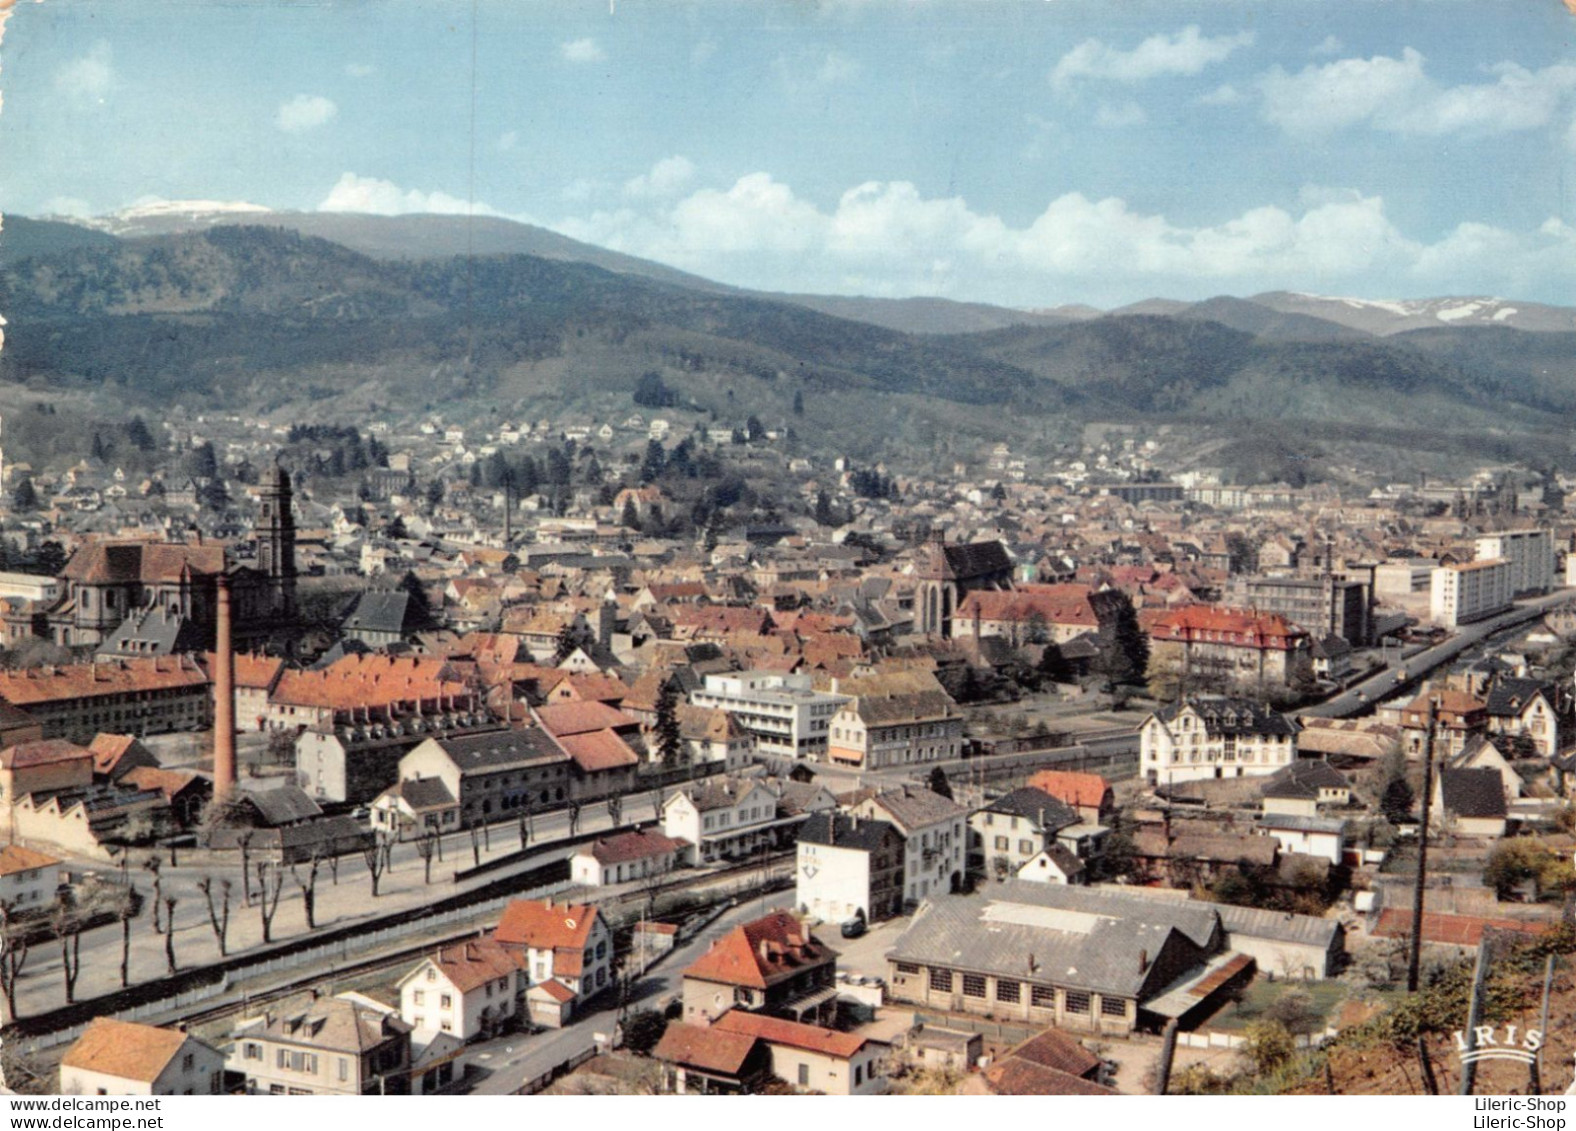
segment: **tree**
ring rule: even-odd
[[[1041,675],[1050,682],[1062,684],[1073,682],[1076,677],[1072,664],[1066,658],[1060,646],[1052,640],[1044,644],[1038,668]]]
[[[835,514],[832,509],[829,496],[825,490],[821,489],[817,494],[813,516],[818,525],[827,526],[837,526]]]
[[[766,432],[764,426],[757,416],[751,414],[747,419],[745,429],[747,440],[751,442],[757,441],[764,437]]]
[[[581,635],[572,621],[564,624],[560,629],[555,640],[554,661],[555,666],[564,663],[575,650],[580,647]]]
[[[1410,820],[1411,812],[1415,799],[1414,789],[1403,775],[1390,780],[1385,786],[1381,797],[1380,808],[1383,815],[1393,826]]]
[[[436,837],[434,830],[425,829],[415,842],[418,855],[423,862],[424,870],[424,884],[430,884],[432,859],[435,853]]]
[[[315,930],[315,888],[322,859],[322,849],[319,847],[315,848],[308,864],[306,879],[302,879],[293,864],[291,869],[292,875],[301,891],[303,908],[308,931]]]
[[[647,1009],[631,1014],[623,1023],[623,1044],[625,1049],[640,1056],[649,1056],[660,1041],[668,1025],[666,1017],[657,1010]]]
[[[664,682],[659,693],[656,709],[656,733],[658,754],[663,764],[669,767],[677,766],[683,757],[685,746],[677,713],[678,697],[678,684],[671,678]]]
[[[953,792],[945,770],[939,765],[932,768],[927,784],[930,791],[950,800],[955,800]]]
[[[582,814],[582,804],[577,798],[569,802],[567,810],[569,832],[570,838],[578,835],[579,826]]]
[[[177,972],[177,964],[174,946],[173,913],[179,901],[175,896],[165,896],[162,900],[168,929],[164,932],[165,944],[165,951],[168,973],[172,975]]]
[[[75,1003],[75,989],[80,970],[80,940],[82,924],[76,910],[64,900],[55,905],[50,918],[51,929],[59,943],[66,1000],[67,1004]]]
[[[1249,1024],[1244,1031],[1244,1043],[1241,1051],[1258,1074],[1267,1075],[1282,1066],[1294,1056],[1296,1047],[1294,1037],[1283,1024],[1274,1020],[1260,1020]]]
[[[608,798],[606,805],[611,827],[616,828],[620,825],[622,814],[622,798],[618,795],[613,795]]]
[[[141,452],[153,452],[157,446],[156,441],[142,418],[138,416],[133,418],[127,425],[125,430],[128,442],[137,450]]]
[[[641,467],[640,478],[643,483],[651,483],[662,475],[666,467],[666,455],[662,444],[658,441],[653,439],[648,441],[646,452]]]
[[[1136,610],[1130,597],[1119,591],[1111,591],[1110,601],[1112,610],[1110,616],[1102,619],[1100,630],[1100,651],[1094,663],[1097,669],[1110,685],[1140,683],[1146,674],[1149,658],[1149,642],[1139,623]]]
[[[796,390],[794,395],[792,409],[794,415],[802,417],[805,411],[803,394],[802,390]]]
[[[370,881],[372,898],[377,898],[379,891],[379,883],[387,862],[387,857],[380,834],[374,834],[372,842],[362,849],[363,858],[367,866]]]
[[[17,999],[17,984],[29,953],[29,945],[24,932],[14,929],[12,922],[13,906],[10,901],[0,900],[0,991],[5,997],[7,1024],[14,1023],[18,1018]]]
[[[259,909],[264,944],[272,942],[272,927],[284,880],[283,872],[280,866],[265,860],[257,863],[257,877],[259,893]]]
[[[35,486],[30,477],[22,480],[14,490],[12,500],[14,509],[18,511],[32,511],[38,509],[40,502]]]
[[[640,522],[637,508],[633,499],[626,499],[621,516],[621,525],[631,530],[640,531]]]
[[[214,447],[211,441],[206,441],[193,450],[188,458],[188,474],[195,479],[212,479],[218,475],[218,463]]]
[[[152,928],[156,934],[161,933],[161,929],[159,913],[162,902],[162,882],[160,872],[161,860],[156,856],[150,856],[144,861],[143,868],[151,873],[152,879],[154,906],[154,913],[152,919]]]
[[[120,982],[123,989],[129,986],[130,923],[135,914],[139,898],[134,886],[129,885],[121,900],[117,915],[121,925],[121,941]]]
[[[231,880],[225,879],[219,883],[220,898],[216,905],[214,890],[214,883],[211,877],[204,876],[197,884],[198,889],[203,893],[211,926],[214,932],[221,957],[227,957],[227,935],[232,887]]]

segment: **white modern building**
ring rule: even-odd
[[[1553,532],[1545,528],[1485,534],[1476,539],[1476,558],[1480,561],[1503,560],[1509,565],[1509,585],[1512,596],[1547,592],[1555,584],[1556,550]]]
[[[1490,616],[1509,607],[1515,591],[1512,586],[1513,574],[1511,564],[1503,559],[1489,559],[1465,563],[1443,565],[1432,571],[1430,613],[1433,623],[1443,627],[1454,627]]]
[[[691,691],[690,702],[694,707],[719,708],[729,713],[755,737],[758,755],[820,761],[826,755],[831,718],[850,696],[814,690],[809,675],[762,671],[706,675],[703,687]]]

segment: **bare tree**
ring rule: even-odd
[[[143,868],[152,874],[153,902],[152,930],[157,934],[162,933],[159,913],[162,900],[161,860],[156,856],[150,856],[144,860]]]
[[[283,884],[284,877],[282,867],[265,860],[257,863],[258,903],[264,944],[272,942],[272,924],[277,908]]]
[[[323,855],[322,846],[314,847],[313,853],[309,861],[305,881],[297,872],[293,865],[291,872],[302,893],[302,902],[308,930],[314,930],[316,926],[315,919],[315,888]]]
[[[121,924],[121,943],[120,979],[122,988],[129,987],[129,977],[130,924],[138,901],[138,894],[134,886],[128,883],[122,898],[118,916]]]
[[[74,908],[62,902],[56,904],[50,915],[51,929],[60,945],[63,978],[67,1005],[75,1003],[75,989],[80,970],[80,949],[81,921]]]
[[[432,862],[435,850],[436,837],[433,830],[427,829],[418,837],[415,843],[417,852],[423,862],[424,868],[424,884],[430,884]]]
[[[473,866],[479,867],[481,847],[480,834],[480,830],[476,823],[469,823],[467,827],[470,837],[473,854]]]
[[[522,850],[529,845],[533,830],[534,801],[532,796],[528,794],[522,799],[522,803],[518,818],[518,826]]]
[[[606,805],[611,826],[616,829],[621,822],[622,812],[622,796],[614,795],[608,798]]]
[[[232,883],[229,879],[222,880],[219,885],[220,897],[216,907],[213,879],[206,876],[199,880],[197,886],[205,897],[208,915],[214,932],[221,957],[227,957],[227,933],[230,910]]]
[[[490,852],[490,823],[484,819],[482,823],[482,832],[484,849]]]
[[[0,900],[0,991],[4,994],[8,1023],[14,1023],[18,1018],[16,999],[18,980],[28,957],[29,945],[24,933],[19,931],[13,931],[11,921],[13,906],[10,901]]]
[[[250,853],[253,840],[255,834],[254,830],[248,829],[237,835],[236,842],[241,854],[241,875],[243,887],[243,901],[246,907],[251,907],[250,862]]]
[[[578,832],[582,810],[582,803],[578,800],[570,800],[568,807],[569,837],[575,837]]]
[[[337,887],[339,880],[339,872],[340,856],[338,852],[334,852],[329,855],[329,862],[333,885]]]
[[[378,894],[379,882],[384,870],[387,858],[379,835],[375,833],[372,843],[362,850],[363,858],[367,866],[370,880],[372,897],[377,898]]]
[[[177,967],[174,946],[173,913],[178,903],[178,898],[171,896],[164,896],[162,900],[166,918],[165,945],[168,972],[172,975],[177,972]]]

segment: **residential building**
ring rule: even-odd
[[[968,1080],[985,1094],[1000,1095],[1116,1095],[1116,1090],[1099,1083],[1102,1061],[1073,1038],[1054,1029],[1046,1029],[993,1059],[983,1073]],[[974,1094],[974,1088],[968,1088],[968,1094]]]
[[[1498,772],[1491,768],[1456,769],[1448,766],[1441,768],[1436,778],[1434,802],[1455,834],[1468,837],[1497,838],[1505,834],[1507,826],[1507,807],[1502,780]]]
[[[1473,737],[1488,733],[1488,704],[1469,693],[1453,689],[1424,687],[1421,693],[1399,710],[1403,749],[1409,759],[1421,758],[1427,745],[1431,703],[1436,705],[1433,752],[1436,759],[1458,755]]]
[[[735,716],[724,710],[701,708],[680,702],[675,712],[679,725],[680,737],[687,747],[691,764],[715,771],[734,773],[747,768],[752,762],[756,744],[755,736],[743,726]]]
[[[1223,697],[1193,697],[1153,712],[1140,727],[1140,770],[1150,785],[1170,785],[1189,780],[1212,779],[1271,774],[1295,761],[1298,724],[1291,718],[1252,700]]]
[[[1238,607],[1276,615],[1305,629],[1316,639],[1337,637],[1356,647],[1366,647],[1373,644],[1372,587],[1369,581],[1335,577],[1327,574],[1319,577],[1289,576],[1234,577],[1227,589],[1227,600]]]
[[[61,882],[60,859],[15,843],[0,847],[0,901],[11,913],[39,911],[54,905]]]
[[[1322,980],[1339,973],[1345,957],[1345,929],[1339,920],[1221,903],[1216,907],[1225,933],[1225,946],[1230,950],[1254,957],[1259,969],[1287,979]]]
[[[865,1037],[734,1008],[712,1022],[712,1032],[752,1038],[764,1044],[770,1055],[771,1074],[797,1091],[840,1096],[881,1094],[887,1090],[884,1062],[891,1050],[888,1044]]]
[[[1307,815],[1267,812],[1257,819],[1258,832],[1277,841],[1282,853],[1298,853],[1323,859],[1334,865],[1342,864],[1345,850],[1346,821],[1342,819]]]
[[[529,727],[520,729],[501,729],[465,735],[429,738],[403,756],[398,763],[398,782],[438,780],[453,800],[461,827],[513,818],[523,809],[541,811],[565,804],[571,787],[571,761],[540,728]]]
[[[564,702],[532,709],[532,716],[553,744],[569,757],[569,796],[576,800],[594,800],[630,792],[637,788],[637,769],[645,748],[638,721],[620,710],[599,702]]]
[[[804,925],[787,911],[776,911],[731,930],[682,973],[683,1022],[705,1026],[734,1007],[799,1021],[835,1016],[837,991],[835,979],[837,952],[814,939]]]
[[[1075,810],[1040,789],[1024,787],[988,802],[969,816],[971,868],[978,874],[1001,879],[1016,873],[1030,860],[1054,844],[1060,844],[1079,857],[1097,854],[1097,846],[1108,830],[1084,823]]]
[[[1041,770],[1030,775],[1025,784],[1031,788],[1041,790],[1076,810],[1081,820],[1094,824],[1101,824],[1111,817],[1115,810],[1114,793],[1108,781],[1099,774],[1075,771]]]
[[[1450,563],[1435,568],[1431,574],[1430,617],[1435,625],[1451,628],[1485,618],[1509,608],[1514,594],[1512,565],[1503,559],[1486,559],[1463,563]]]
[[[926,788],[906,785],[865,797],[848,810],[857,817],[890,821],[904,838],[904,905],[913,904],[934,894],[957,890],[962,886],[967,869],[967,810],[949,799]]]
[[[606,990],[613,983],[613,934],[597,908],[587,904],[556,903],[551,900],[511,900],[492,936],[494,940],[524,957],[527,1008],[532,1022],[554,1028],[561,1027],[588,1001]]]
[[[954,701],[938,684],[933,690],[883,694],[861,694],[841,706],[832,717],[827,753],[829,763],[871,771],[906,765],[955,760],[961,756],[964,717]]]
[[[607,886],[646,880],[658,880],[671,874],[679,865],[681,856],[690,845],[687,841],[644,829],[636,829],[600,837],[576,850],[570,858],[571,879],[574,883],[592,887]]]
[[[425,1046],[438,1033],[449,1033],[463,1040],[499,1034],[518,1022],[523,988],[524,971],[520,952],[487,938],[444,947],[425,959],[399,981],[400,1015],[411,1027],[412,1041]]]
[[[97,1016],[60,1059],[59,1094],[71,1096],[115,1095],[120,1096],[223,1095],[224,1054],[186,1032]]]
[[[690,692],[692,706],[725,710],[755,737],[757,755],[805,760],[820,760],[826,756],[832,716],[850,697],[814,689],[809,675],[764,671],[706,674],[703,685]]]
[[[54,666],[0,672],[0,699],[25,712],[42,730],[43,737],[85,742],[101,731],[142,735],[205,729],[212,726],[212,699],[209,677],[200,666],[184,655]]]
[[[1351,799],[1351,786],[1346,777],[1322,759],[1302,758],[1278,770],[1265,781],[1261,791],[1263,812],[1267,815],[1318,817],[1321,807],[1340,807],[1348,805]]]
[[[247,1094],[316,1095],[408,1094],[412,1058],[411,1026],[392,1009],[356,993],[318,998],[303,1006],[272,1012],[242,1021],[235,1030],[227,1068],[244,1075]]]
[[[726,776],[687,784],[667,796],[662,807],[663,832],[669,837],[681,839],[687,843],[685,863],[706,866],[723,860],[743,859],[778,846],[802,822],[803,816],[779,817],[777,795],[759,778]]]
[[[1151,671],[1174,671],[1185,687],[1193,682],[1213,681],[1225,687],[1287,683],[1299,664],[1308,659],[1311,640],[1307,632],[1278,614],[1207,606],[1186,606],[1163,613],[1150,624]]]
[[[1508,564],[1508,585],[1512,597],[1546,593],[1554,586],[1556,574],[1556,548],[1553,530],[1547,529],[1527,529],[1479,535],[1475,544],[1475,556],[1478,561],[1502,560]]]
[[[1492,734],[1501,734],[1523,739],[1533,753],[1542,758],[1550,758],[1561,750],[1556,693],[1554,686],[1537,680],[1497,677],[1489,687],[1486,704],[1488,732]]]
[[[281,673],[268,700],[267,725],[273,729],[334,731],[343,728],[364,728],[375,738],[396,731],[406,734],[448,730],[473,723],[483,707],[476,689],[447,662],[429,657],[350,653],[323,668],[303,670],[288,669]]]
[[[901,913],[904,900],[903,876],[905,839],[889,822],[833,813],[817,813],[800,827],[797,844],[795,904],[801,912],[824,922],[841,923],[856,919],[880,921]]]

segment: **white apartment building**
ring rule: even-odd
[[[850,696],[816,691],[808,675],[758,671],[706,675],[704,686],[691,691],[690,700],[692,706],[725,710],[756,738],[756,749],[759,755],[821,761],[826,755],[831,718]]]
[[[1438,626],[1454,627],[1490,616],[1509,607],[1513,594],[1511,564],[1502,558],[1441,566],[1432,571],[1430,612],[1431,620]]]
[[[722,777],[696,782],[679,789],[668,796],[662,806],[663,836],[685,841],[681,854],[684,863],[699,866],[730,858],[741,859],[775,847],[787,829],[798,824],[801,817],[778,818],[777,795],[760,780],[741,777]]]
[[[1512,596],[1547,592],[1555,583],[1556,552],[1553,532],[1545,528],[1482,535],[1476,539],[1476,557],[1478,561],[1504,560],[1509,565],[1509,587]]]
[[[1184,781],[1268,775],[1296,761],[1297,724],[1289,717],[1250,700],[1224,697],[1202,697],[1167,706],[1149,716],[1140,728],[1140,767],[1146,781],[1152,785],[1168,785]]]
[[[967,810],[953,801],[924,787],[907,785],[865,798],[849,811],[856,817],[890,822],[904,838],[903,896],[906,903],[916,903],[933,895],[957,891],[967,873]]]

